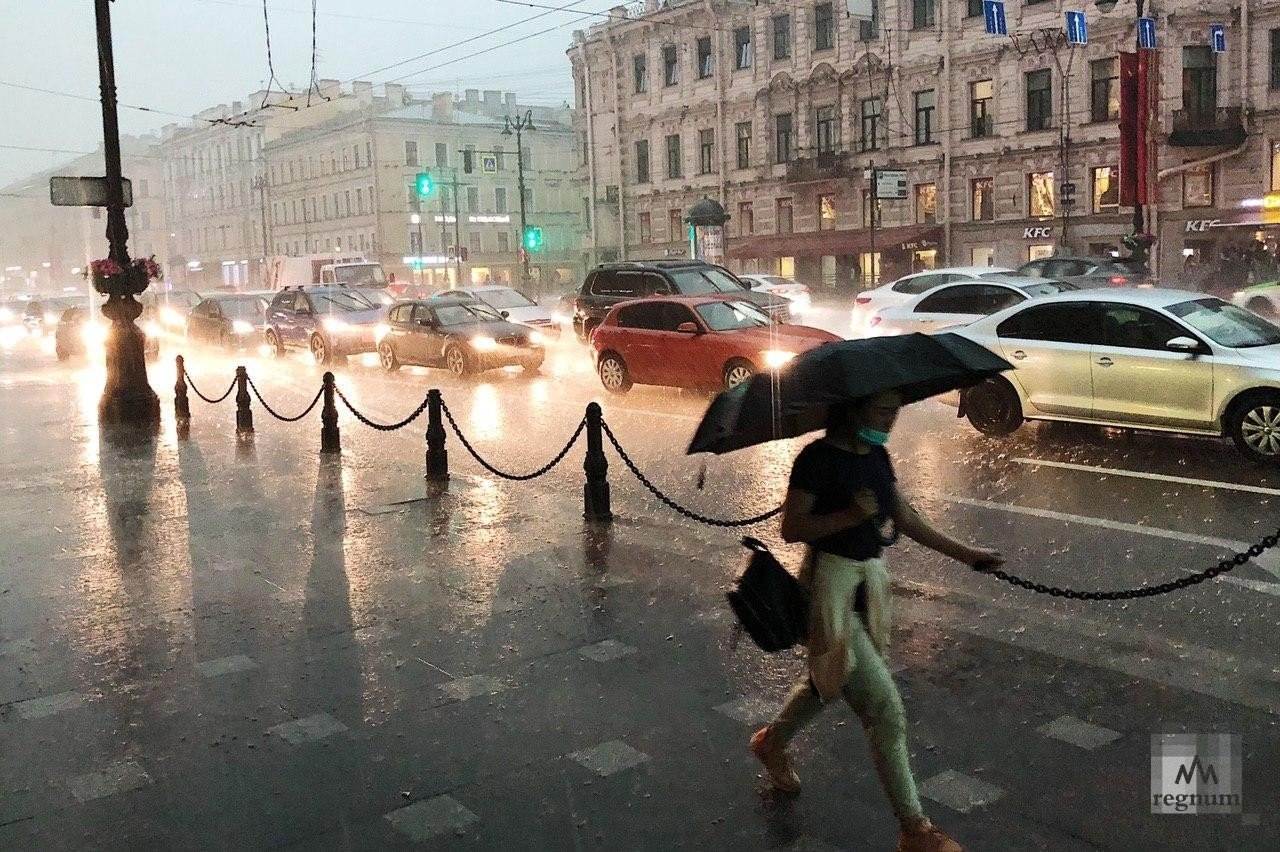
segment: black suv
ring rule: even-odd
[[[722,267],[695,260],[654,260],[607,263],[599,265],[589,273],[573,305],[573,326],[579,340],[585,342],[614,305],[624,301],[658,295],[706,295],[728,292],[756,304],[776,321],[790,320],[789,301],[777,296],[755,291]]]

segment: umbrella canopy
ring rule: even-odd
[[[770,441],[795,437],[825,427],[828,407],[889,390],[899,391],[905,405],[952,390],[972,386],[1013,367],[1010,363],[974,342],[954,334],[917,334],[831,342],[801,354],[779,373],[758,373],[750,380],[718,395],[707,409],[687,452],[722,453]]]

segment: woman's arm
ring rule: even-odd
[[[895,506],[893,515],[898,531],[924,546],[970,566],[980,562],[998,566],[1004,563],[1003,557],[995,550],[973,547],[949,536],[934,527],[920,515],[916,511],[895,487]]]
[[[787,543],[812,542],[838,533],[861,524],[878,513],[878,508],[873,494],[867,489],[855,495],[854,504],[847,509],[833,513],[817,515],[812,512],[817,498],[808,492],[792,489],[788,491],[783,508],[781,522],[781,535]]]

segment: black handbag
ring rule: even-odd
[[[803,586],[774,556],[763,543],[753,537],[746,537],[741,541],[750,552],[747,566],[726,593],[728,602],[738,620],[739,625],[763,651],[773,652],[786,650],[806,641],[810,600]]]

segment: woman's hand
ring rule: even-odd
[[[877,517],[880,513],[879,505],[874,493],[870,488],[863,488],[855,494],[852,506],[846,511],[846,515],[850,522],[850,526],[858,526],[870,519]]]
[[[968,547],[960,560],[973,567],[982,566],[986,568],[998,568],[1003,566],[1005,562],[1004,558],[997,550],[975,547]]]

